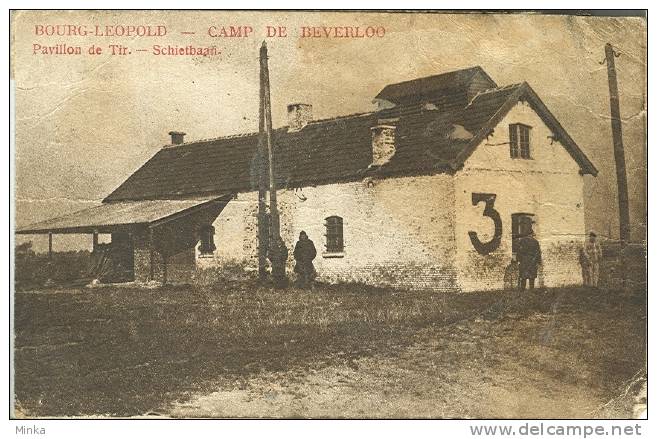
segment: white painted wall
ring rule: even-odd
[[[455,281],[454,264],[454,197],[451,177],[446,175],[408,177],[375,181],[372,186],[359,182],[309,187],[302,190],[304,201],[291,190],[280,191],[278,199],[281,214],[282,236],[290,249],[289,272],[293,267],[292,251],[300,233],[303,229],[314,242],[318,252],[315,264],[320,280],[330,282],[361,282],[378,285],[388,285],[418,288],[451,289]],[[215,221],[215,242],[217,249],[213,258],[196,258],[201,268],[229,262],[242,262],[255,271],[257,264],[256,218],[257,210],[257,193],[245,193],[231,201]],[[340,258],[325,253],[325,218],[335,215],[343,218],[345,251]]]
[[[581,283],[581,272],[578,261],[578,249],[584,238],[585,230],[583,200],[583,180],[577,164],[559,142],[553,142],[547,137],[553,134],[528,104],[518,103],[497,126],[493,134],[479,146],[465,164],[464,168],[455,175],[457,260],[460,287],[465,291],[503,288],[504,269],[511,260],[511,213],[534,213],[536,220],[535,231],[541,246],[544,261],[542,281],[545,286],[557,286]],[[495,206],[502,218],[503,226],[502,243],[498,250],[486,256],[480,255],[474,250],[467,231],[476,231],[483,242],[489,240],[493,233],[493,222],[483,215],[484,203],[472,207],[472,192],[493,193],[497,195]],[[531,160],[511,159],[509,151],[509,139],[508,126],[513,123],[521,123],[531,126]]]
[[[320,280],[331,282],[359,282],[424,289],[459,289],[467,291],[503,288],[504,271],[511,258],[511,213],[523,212],[535,214],[537,221],[535,229],[543,251],[544,268],[541,280],[546,287],[581,283],[577,250],[584,237],[583,181],[577,164],[558,142],[550,143],[551,132],[528,105],[519,103],[500,123],[492,136],[485,140],[456,175],[439,174],[431,176],[392,178],[375,181],[371,188],[363,182],[346,183],[303,188],[304,202],[291,189],[279,192],[282,235],[290,251],[289,272],[293,269],[292,251],[301,230],[305,230],[319,251],[315,263]],[[197,257],[198,267],[210,267],[228,263],[240,263],[255,271],[257,267],[257,192],[242,193],[230,201],[214,223],[216,251],[214,257]],[[472,192],[497,193],[495,206],[503,220],[503,236],[500,248],[487,256],[479,255],[472,246],[467,231],[476,231],[483,242],[493,235],[492,220],[482,216],[484,205],[472,206]],[[507,128],[510,123],[522,123],[532,126],[532,160],[510,159]],[[325,218],[333,215],[343,217],[345,250],[342,258],[325,258]]]
[[[227,264],[245,264],[247,268],[257,269],[257,241],[256,237],[257,227],[257,192],[239,193],[236,198],[228,202],[213,224],[215,231],[214,241],[216,248],[213,256],[202,255],[196,249],[197,266],[202,269]]]
[[[292,225],[283,233],[287,243],[295,243],[300,231],[304,229],[315,243],[319,254],[314,264],[322,280],[334,282],[349,281],[373,284],[438,289],[449,289],[455,280],[453,268],[454,250],[453,224],[454,220],[452,178],[444,175],[409,177],[374,181],[371,187],[362,182],[329,185],[302,189],[307,201],[301,201],[293,192],[286,192],[280,197],[283,214],[282,223]],[[330,258],[325,254],[324,219],[335,214],[343,218],[345,251],[342,258]]]

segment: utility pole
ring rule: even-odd
[[[266,202],[268,182],[267,163],[267,148],[265,132],[265,115],[264,96],[265,92],[263,75],[264,73],[261,68],[260,75],[259,123],[259,137],[257,155],[258,189],[258,226],[257,230],[258,238],[258,271],[260,281],[265,281],[267,277],[267,273],[266,264],[269,245],[269,223],[266,210]]]
[[[620,269],[623,280],[623,287],[625,287],[626,281],[625,250],[630,238],[629,211],[628,192],[625,157],[622,136],[622,130],[617,79],[614,58],[621,55],[615,52],[611,44],[607,42],[605,49],[609,86],[611,122],[616,170],[618,193],[620,237],[620,260],[621,264]]]
[[[643,197],[643,210],[644,216],[642,220],[643,224],[643,228],[642,239],[644,247],[647,248],[647,220],[648,216],[647,181],[647,165],[648,161],[647,142],[647,114],[645,105],[646,103],[645,91],[642,95],[642,111],[643,133],[643,152],[644,166],[642,175],[643,189],[642,193]]]
[[[274,162],[274,154],[272,136],[272,129],[270,90],[267,47],[264,41],[260,50],[260,62],[262,83],[261,84],[264,94],[263,98],[264,106],[265,136],[268,153],[269,175],[270,227],[270,233],[269,237],[270,247],[270,257],[272,268],[272,276],[275,286],[282,286],[286,282],[285,269],[285,261],[283,258],[287,259],[287,248],[284,256],[282,252],[280,232],[280,220],[277,205],[277,195],[276,178]]]

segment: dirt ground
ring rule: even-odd
[[[313,291],[294,290],[277,291],[242,282],[213,289],[174,287],[154,289],[118,288],[57,288],[15,293],[15,389],[18,417],[93,416],[334,418],[630,418],[634,397],[645,371],[645,295],[622,295],[615,291],[576,288],[514,292],[454,294],[382,290],[358,285],[320,286]]]

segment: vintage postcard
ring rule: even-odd
[[[10,17],[11,85],[14,165],[12,411],[13,418],[238,418],[623,419],[647,417],[646,199],[647,19],[643,11],[611,16],[603,13],[334,11],[13,10]]]

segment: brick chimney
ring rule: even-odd
[[[173,131],[172,131],[168,133],[171,137],[171,144],[174,145],[179,145],[184,143],[184,137],[186,134],[185,132]]]
[[[289,126],[288,131],[292,132],[302,130],[312,119],[312,105],[309,104],[299,103],[287,105],[288,119],[288,124]]]
[[[372,165],[380,166],[383,165],[389,161],[395,153],[396,124],[399,119],[389,119],[385,120],[379,120],[379,124],[371,128],[372,134],[372,157],[373,155]]]

